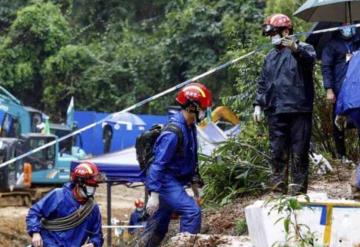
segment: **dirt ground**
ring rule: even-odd
[[[251,196],[240,198],[233,203],[220,208],[208,208],[204,210],[202,233],[207,234],[214,234],[237,235],[236,222],[244,218],[244,208],[256,200],[267,197],[263,195],[259,197]],[[24,247],[30,240],[26,233],[25,226],[25,219],[28,209],[25,207],[8,207],[4,208],[0,208],[0,246]],[[351,167],[337,166],[332,174],[324,176],[312,176],[310,180],[309,192],[326,192],[330,198],[350,198],[349,180],[352,169]],[[133,208],[133,203],[136,198],[143,198],[144,187],[128,188],[122,185],[112,187],[112,216],[124,223],[128,222],[129,216]],[[96,195],[96,199],[100,207],[103,217],[104,224],[106,224],[106,187],[102,184],[98,189]],[[178,227],[176,220],[171,228],[170,236],[176,234]]]

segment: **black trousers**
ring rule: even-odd
[[[273,184],[283,183],[285,192],[290,176],[291,194],[306,193],[308,182],[309,152],[312,124],[312,113],[283,113],[285,114],[268,115],[269,133],[270,145],[272,160],[272,177],[271,179]]]

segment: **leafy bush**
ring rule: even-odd
[[[267,138],[259,133],[253,125],[247,125],[238,138],[229,140],[218,148],[211,157],[203,157],[202,161],[201,170],[202,175],[205,181],[204,194],[204,199],[210,202],[220,203],[222,205],[228,203],[238,196],[245,194],[258,193],[264,186],[267,180],[270,170],[270,158],[268,152],[268,145]]]

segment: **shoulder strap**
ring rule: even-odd
[[[163,131],[168,131],[172,132],[176,134],[178,138],[177,147],[177,153],[179,154],[183,154],[183,133],[181,129],[178,125],[175,124],[170,122],[164,127]]]

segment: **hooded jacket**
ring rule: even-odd
[[[360,48],[360,41],[358,36],[356,36],[350,40],[346,40],[340,37],[340,34],[337,34],[324,48],[322,54],[322,70],[324,85],[324,89],[333,89],[336,96],[339,93],[347,71],[349,63],[346,60],[346,53],[352,53]]]
[[[308,44],[300,42],[298,45],[298,51],[294,53],[288,48],[283,47],[272,49],[267,55],[264,62],[256,93],[255,102],[254,104],[262,107],[266,113],[278,114],[282,113],[305,112],[312,112],[314,95],[313,76],[313,69],[316,56],[314,48]]]

